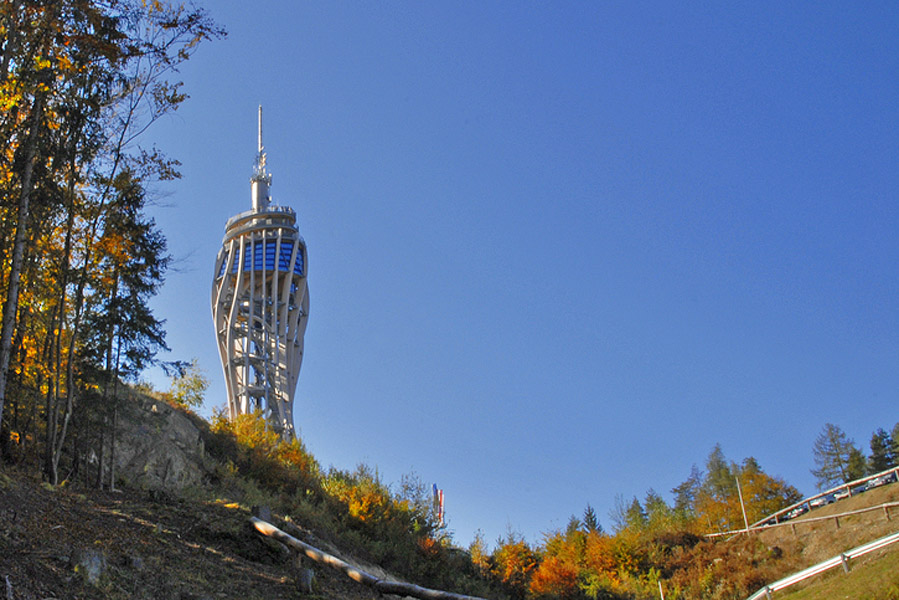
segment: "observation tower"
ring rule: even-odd
[[[222,246],[216,258],[211,295],[211,308],[227,389],[229,418],[261,410],[275,431],[288,440],[294,436],[293,401],[303,356],[304,338],[309,309],[306,245],[297,228],[295,211],[289,207],[273,205],[269,191],[273,178],[266,170],[266,157],[262,140],[262,109],[260,105],[258,117],[258,151],[251,183],[252,208],[227,220]]]

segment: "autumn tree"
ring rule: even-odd
[[[135,0],[34,0],[3,3],[0,8],[0,134],[3,145],[0,159],[0,284],[4,293],[0,339],[0,425],[6,439],[10,424],[4,412],[12,381],[16,416],[22,397],[34,404],[42,396],[45,402],[46,472],[52,483],[77,400],[91,384],[84,367],[102,366],[108,388],[119,375],[127,376],[153,359],[154,347],[161,347],[163,330],[146,309],[147,296],[155,292],[165,268],[164,240],[143,215],[145,191],[152,181],[174,177],[173,162],[135,146],[136,138],[159,117],[175,109],[186,97],[171,77],[180,63],[189,58],[199,42],[222,34],[201,10],[159,2],[146,3]],[[105,344],[92,343],[84,329],[87,324],[103,326]],[[128,252],[153,246],[157,249],[140,258]],[[11,379],[9,366],[12,356],[19,357]],[[105,349],[100,362],[92,350]]]
[[[205,393],[209,385],[209,381],[202,369],[198,366],[196,357],[184,368],[173,373],[171,388],[165,397],[175,404],[187,408],[197,408],[201,406],[205,398]]]
[[[520,535],[510,532],[507,535],[498,539],[496,548],[492,556],[492,575],[503,584],[513,598],[520,600],[526,597],[528,592],[532,575],[538,564],[538,558],[535,552]]]
[[[739,464],[727,460],[720,446],[716,444],[706,463],[707,472],[698,488],[692,509],[694,518],[700,527],[715,531],[726,531],[745,527],[743,512],[745,508],[747,520],[752,523],[801,499],[801,493],[781,479],[765,473],[755,458],[749,457]],[[692,480],[698,472],[694,472],[691,476]]]
[[[480,575],[485,576],[489,575],[492,567],[491,562],[491,557],[482,531],[478,530],[468,548],[470,559],[476,570]]]
[[[738,469],[738,476],[743,502],[749,522],[754,523],[765,517],[797,502],[802,499],[802,494],[794,487],[786,483],[783,479],[766,474],[753,456],[745,459]]]
[[[574,599],[579,594],[578,578],[585,560],[587,534],[583,530],[579,520],[572,518],[566,532],[557,532],[546,537],[541,558],[531,578],[529,588],[532,594],[538,597],[546,597],[568,599]]]

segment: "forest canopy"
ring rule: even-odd
[[[146,211],[154,182],[178,177],[178,162],[139,144],[141,134],[160,117],[173,111],[187,98],[177,78],[177,67],[191,56],[201,42],[224,35],[203,10],[188,6],[137,0],[14,0],[0,4],[0,175],[0,288],[3,302],[0,347],[0,452],[24,454],[29,446],[42,446],[44,476],[55,485],[63,455],[77,468],[79,448],[64,452],[79,427],[81,448],[94,447],[102,456],[104,431],[115,414],[119,383],[133,378],[166,347],[163,323],[148,309],[148,299],[158,291],[170,261],[164,236]]]

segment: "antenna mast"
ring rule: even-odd
[[[260,103],[258,110],[258,126],[257,147],[258,149],[253,177],[251,178],[252,192],[252,206],[254,210],[264,210],[269,206],[271,199],[269,192],[269,187],[272,181],[272,176],[266,172],[266,156],[264,149],[262,138],[262,107]]]
[[[262,108],[261,103],[258,107],[258,153],[262,156],[264,148],[262,139]]]

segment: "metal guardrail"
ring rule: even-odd
[[[805,580],[813,576],[842,565],[845,571],[849,573],[849,560],[857,558],[873,551],[878,550],[899,541],[899,532],[897,532],[841,554],[833,558],[815,565],[761,588],[746,600],[771,599],[771,593],[785,588]]]
[[[804,499],[767,516],[760,520],[750,525],[750,529],[756,528],[768,521],[774,518],[777,523],[779,518],[786,515],[795,509],[804,506],[808,509],[812,509],[811,502],[818,498],[826,497],[841,490],[847,490],[852,497],[854,491],[869,481],[893,474],[898,482],[899,480],[899,467],[894,467],[884,471],[861,478],[851,482],[845,483]]]

